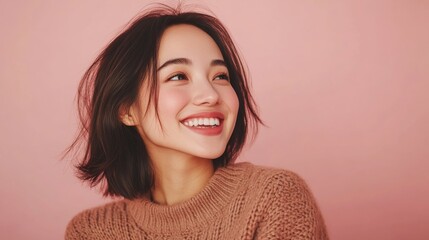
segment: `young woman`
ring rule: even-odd
[[[82,124],[81,133],[70,149],[76,148],[80,140],[86,139],[86,150],[78,168],[81,179],[89,181],[93,185],[105,183],[105,195],[122,197],[124,199],[96,208],[87,210],[79,214],[69,223],[66,233],[66,239],[327,239],[324,223],[316,204],[304,181],[290,171],[255,166],[249,163],[233,163],[244,144],[250,130],[255,133],[260,122],[252,97],[248,88],[245,70],[229,35],[219,20],[209,15],[192,12],[184,12],[166,7],[149,11],[136,20],[107,46],[86,73],[79,88],[79,101]]]

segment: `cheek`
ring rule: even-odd
[[[222,99],[231,110],[232,111],[236,114],[238,113],[239,103],[239,101],[236,93],[232,87],[230,87],[227,91],[223,91],[222,94]]]
[[[177,89],[164,89],[160,90],[159,95],[158,108],[158,112],[160,116],[161,120],[162,119],[164,115],[166,117],[177,116],[181,110],[182,109],[184,108],[189,101],[189,95],[185,89],[181,89],[175,88]]]

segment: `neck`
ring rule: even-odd
[[[171,205],[185,201],[189,199],[201,191],[210,179],[214,172],[213,162],[209,159],[198,159],[193,158],[189,159],[173,159],[152,161],[152,164],[155,175],[155,182],[152,191],[152,200],[158,204]]]

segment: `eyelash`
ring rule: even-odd
[[[167,79],[170,81],[176,81],[183,80],[187,80],[187,79],[186,75],[182,73],[177,73],[179,74],[176,74],[172,76],[169,78]],[[182,79],[173,80],[173,78],[177,78],[175,77],[181,77]]]
[[[186,80],[188,79],[186,75],[182,73],[179,73],[174,75],[167,79],[170,81],[175,81]],[[228,74],[224,73],[215,76],[214,80],[220,77],[221,80],[225,80],[230,81]],[[173,78],[179,78],[181,79],[177,79],[173,80]]]
[[[223,77],[220,79],[224,80],[227,80],[229,83],[230,80],[228,74],[224,73],[220,74],[215,77],[215,79],[219,77]]]

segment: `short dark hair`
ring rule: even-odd
[[[85,73],[80,83],[77,98],[79,115],[81,123],[80,131],[72,145],[68,148],[68,152],[78,149],[81,143],[84,142],[84,150],[77,167],[79,179],[90,182],[91,186],[97,185],[101,182],[105,185],[104,196],[121,196],[130,200],[149,193],[153,184],[153,175],[148,154],[143,141],[136,128],[124,125],[120,118],[120,109],[125,106],[129,106],[137,100],[142,83],[145,79],[149,79],[150,99],[154,101],[156,109],[158,100],[157,87],[157,54],[162,34],[168,27],[179,24],[189,24],[197,27],[207,33],[217,44],[223,56],[230,75],[230,82],[238,97],[239,107],[236,123],[231,137],[228,142],[224,153],[218,158],[213,160],[214,167],[218,168],[234,161],[242,149],[250,129],[255,137],[259,123],[263,123],[256,112],[256,106],[248,87],[246,71],[230,36],[225,28],[218,19],[205,13],[191,12],[181,12],[180,7],[176,8],[161,6],[145,12],[135,20],[104,49]]]

